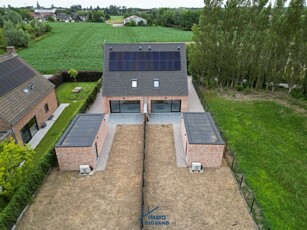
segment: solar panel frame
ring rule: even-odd
[[[147,51],[137,52],[133,51],[129,52],[127,51],[123,52],[113,51],[109,53],[109,71],[181,71],[181,64],[180,51]]]

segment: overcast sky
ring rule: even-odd
[[[181,7],[203,7],[204,5],[203,0],[145,0],[65,0],[38,0],[40,6],[47,8],[52,4],[57,7],[68,7],[72,5],[80,5],[83,7],[87,7],[91,6],[95,7],[99,5],[101,7],[107,7],[111,5],[131,7],[144,8],[175,7],[173,8]],[[0,0],[0,5],[3,6],[3,5],[7,6],[8,4],[14,7],[32,6],[36,6],[37,0]]]

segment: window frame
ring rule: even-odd
[[[49,111],[49,107],[48,103],[45,103],[44,108],[46,115]]]
[[[138,80],[136,79],[132,79],[131,82],[131,87],[134,88],[138,88]],[[135,83],[135,84],[134,85],[134,83]]]
[[[160,88],[160,80],[158,79],[154,79],[153,82],[153,87],[156,88]],[[157,82],[157,86],[156,84]]]

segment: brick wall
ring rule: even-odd
[[[199,162],[204,166],[202,167],[216,168],[220,167],[222,163],[223,154],[225,145],[217,145],[197,144],[188,144],[188,150],[187,154],[186,159],[188,165],[191,166],[192,162]]]
[[[202,167],[216,168],[221,166],[225,146],[223,145],[197,144],[189,144],[188,141],[187,135],[184,123],[184,121],[182,118],[181,123],[181,135],[183,143],[184,151],[186,155],[186,161],[188,165],[188,166],[192,166],[192,162],[199,162],[204,166]]]
[[[79,171],[79,166],[82,165],[89,165],[93,168],[95,168],[96,164],[96,158],[95,147],[91,146],[89,147],[57,147],[56,149],[56,153],[59,166],[60,170],[69,171]]]
[[[16,137],[16,139],[18,143],[23,144],[23,143],[20,131],[35,115],[39,129],[41,127],[43,123],[47,120],[50,115],[52,115],[57,108],[58,106],[56,97],[55,90],[53,90],[44,98],[26,114],[12,127]],[[44,106],[47,102],[48,104],[49,110],[46,114],[44,107]]]
[[[146,96],[142,97],[138,96],[118,97],[108,97],[104,96],[103,99],[103,105],[104,113],[110,113],[110,105],[109,101],[114,100],[140,100],[141,113],[145,112],[144,111],[144,102],[147,102],[148,113],[151,113],[151,100],[181,100],[181,111],[183,112],[187,112],[188,108],[188,96]]]
[[[107,117],[106,115],[102,122],[98,131],[95,139],[92,144],[92,146],[86,147],[55,147],[58,162],[60,170],[67,171],[79,171],[79,166],[82,165],[90,165],[94,170],[96,166],[96,150],[95,143],[97,143],[98,155],[100,154],[105,138],[107,134]]]
[[[94,150],[95,152],[95,143],[97,143],[98,152],[98,156],[101,153],[102,147],[104,143],[107,133],[108,129],[107,128],[107,119],[108,115],[105,115],[105,116],[97,133],[95,141],[93,143],[92,147]]]

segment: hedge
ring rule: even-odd
[[[77,81],[82,82],[97,82],[100,78],[101,80],[103,72],[92,71],[78,71],[77,80]],[[70,77],[67,71],[60,71],[52,76],[52,77],[48,79],[50,81],[57,86],[61,85],[64,82],[74,82],[74,79]]]
[[[56,165],[56,159],[54,149],[55,145],[62,135],[69,124],[64,127],[50,147],[42,156],[35,167],[33,171],[17,190],[8,205],[4,208],[0,214],[0,229],[10,229],[13,227],[24,208],[27,206],[32,199],[33,194],[34,194],[43,182],[45,178],[52,166]],[[84,102],[83,102],[75,113],[76,114],[85,112],[88,108],[94,101],[101,87],[102,83],[101,78],[97,83],[94,89],[89,92]]]

